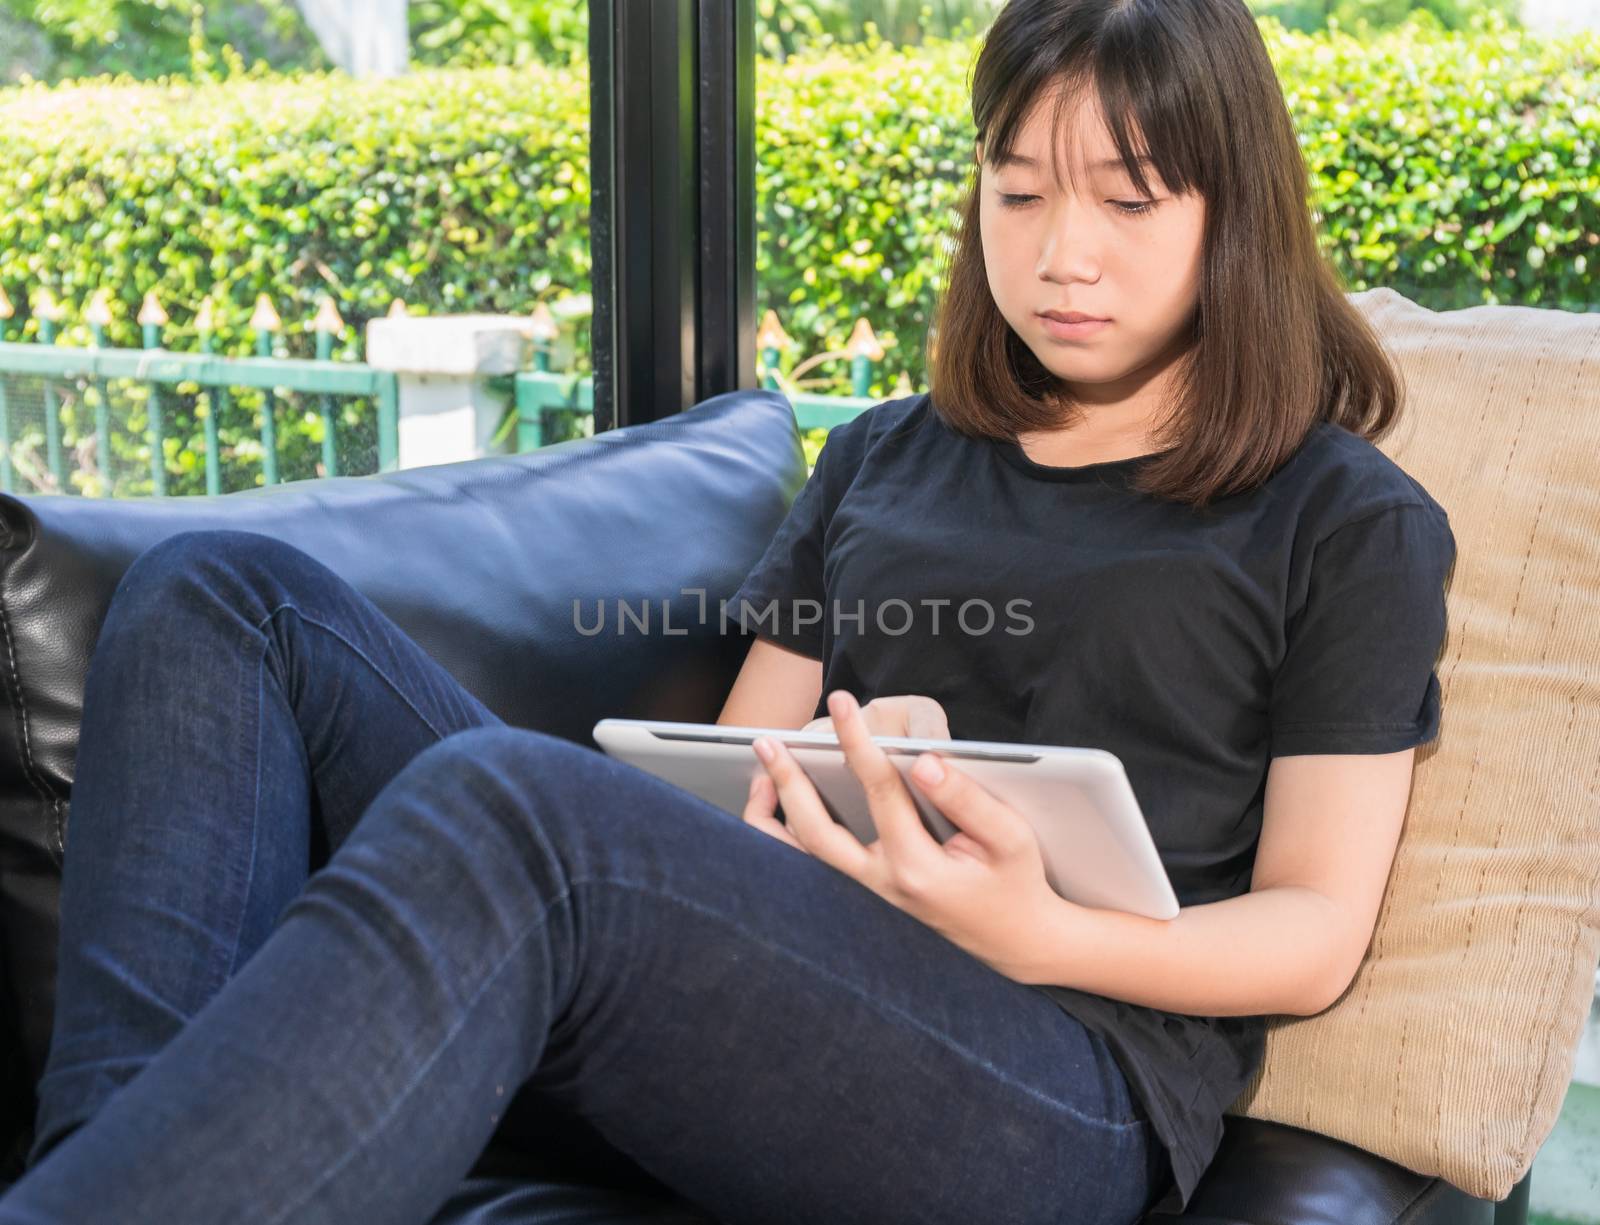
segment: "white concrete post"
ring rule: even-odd
[[[1523,0],[1521,7],[1521,19],[1527,28],[1539,34],[1550,35],[1600,29],[1600,0]]]
[[[483,382],[487,376],[513,374],[528,368],[532,349],[531,318],[497,315],[417,316],[400,315],[373,319],[367,324],[366,351],[368,364],[398,375],[399,468],[455,462],[514,450],[515,429],[500,447],[491,448],[491,440],[513,405],[513,397],[494,393]]]
[[[410,54],[407,0],[297,0],[298,7],[323,49],[336,65],[356,77],[401,75],[408,70]]]

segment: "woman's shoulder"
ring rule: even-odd
[[[848,422],[835,427],[830,433],[829,441],[846,429],[869,445],[878,439],[913,426],[927,413],[931,397],[927,392],[879,402],[863,410]]]
[[[1300,503],[1302,512],[1332,529],[1401,506],[1422,507],[1446,519],[1447,513],[1420,481],[1372,440],[1326,419],[1315,424],[1293,457],[1278,473]]]
[[[823,450],[834,449],[833,466],[847,466],[853,471],[858,469],[867,455],[890,437],[901,435],[914,428],[927,414],[930,395],[923,393],[880,402],[865,409],[849,420],[830,428]]]

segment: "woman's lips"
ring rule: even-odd
[[[1092,336],[1109,326],[1111,321],[1106,319],[1089,319],[1069,323],[1048,316],[1041,315],[1037,316],[1049,334],[1054,338],[1066,340],[1080,339]]]

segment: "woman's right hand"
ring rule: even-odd
[[[872,735],[951,740],[947,716],[939,702],[931,697],[920,695],[896,695],[875,698],[861,707],[861,712]],[[833,732],[831,717],[821,717],[811,721],[799,730]]]

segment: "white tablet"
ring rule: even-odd
[[[1025,817],[1038,837],[1048,882],[1062,897],[1082,905],[1126,911],[1158,919],[1175,918],[1180,908],[1119,757],[1103,749],[977,741],[873,736],[904,777],[922,752],[933,750]],[[816,787],[826,809],[866,845],[877,839],[863,788],[852,773],[834,733],[606,717],[597,723],[592,734],[600,748],[739,817],[743,812],[752,776],[765,770],[752,746],[757,736],[770,736],[785,744]],[[958,830],[907,778],[906,786],[930,834],[942,844]]]

